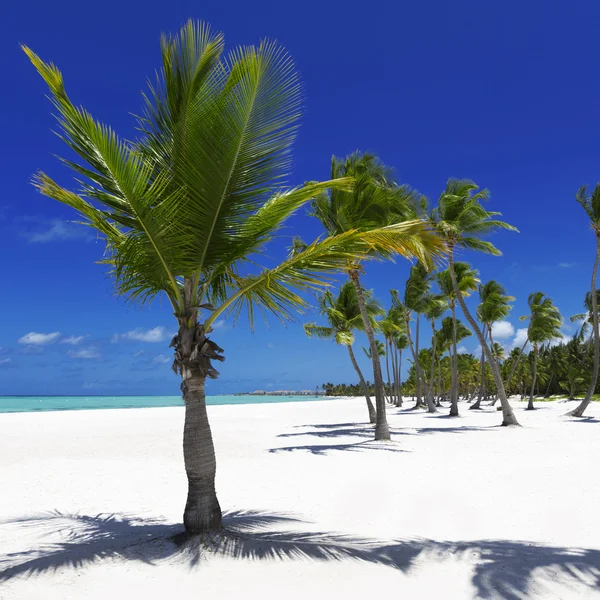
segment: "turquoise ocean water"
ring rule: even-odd
[[[96,409],[109,409],[184,406],[181,396],[0,396],[0,413],[54,411]],[[223,396],[207,396],[207,405],[260,404],[311,401],[325,399],[320,396],[254,396],[250,395],[232,396],[221,395]]]

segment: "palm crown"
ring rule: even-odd
[[[455,262],[453,266],[457,281],[458,288],[465,297],[469,296],[471,292],[475,290],[480,282],[477,271],[471,267],[467,262]],[[436,273],[436,281],[441,293],[447,298],[451,307],[455,305],[456,301],[456,296],[452,282],[451,276],[448,268]]]
[[[530,308],[530,315],[524,318],[529,320],[528,333],[528,340],[534,344],[542,343],[557,338],[561,336],[560,328],[562,324],[562,319],[559,311],[550,298],[546,297],[542,292],[535,292],[529,295],[528,304]]]
[[[514,297],[507,295],[503,286],[494,280],[493,280],[479,286],[480,303],[477,308],[477,315],[480,321],[491,327],[493,323],[501,320],[507,317],[511,309],[510,303],[514,301]]]
[[[595,186],[595,187],[590,195],[587,194],[587,186],[582,186],[576,194],[576,200],[583,208],[590,219],[592,227],[598,236],[600,233],[600,183]]]
[[[516,231],[516,228],[502,221],[495,219],[500,213],[487,211],[480,202],[488,200],[489,194],[487,189],[480,190],[474,182],[466,179],[450,179],[447,183],[446,188],[440,196],[438,206],[431,212],[431,219],[440,235],[445,239],[450,249],[458,246],[483,252],[494,255],[499,255],[500,251],[491,243],[480,239],[480,236],[488,234],[499,228]]]
[[[364,326],[355,289],[351,281],[346,281],[341,287],[339,293],[336,298],[328,289],[319,299],[319,311],[327,320],[329,326],[320,326],[313,322],[304,324],[304,330],[309,337],[326,338],[334,338],[336,343],[346,345],[352,344],[354,340],[354,330],[363,330]],[[372,296],[371,292],[365,290],[364,293],[366,309],[374,325],[375,318],[384,314],[384,310]]]
[[[78,194],[63,188],[44,173],[36,175],[36,185],[43,194],[77,209],[86,224],[98,230],[106,240],[107,250],[105,262],[111,266],[118,292],[133,301],[145,302],[163,291],[168,296],[180,321],[193,328],[199,310],[209,310],[203,326],[207,329],[223,311],[231,310],[237,316],[245,304],[251,320],[256,305],[281,317],[291,317],[290,309],[307,306],[299,292],[322,285],[324,273],[370,254],[377,245],[393,246],[393,232],[360,232],[353,230],[310,244],[275,268],[256,271],[248,257],[258,255],[289,215],[331,186],[349,191],[353,187],[349,178],[290,189],[283,188],[290,164],[290,152],[301,114],[301,89],[291,59],[275,44],[267,42],[235,50],[223,57],[224,36],[190,20],[177,36],[161,38],[163,69],[144,97],[144,110],[138,122],[143,137],[132,143],[123,140],[109,127],[94,120],[85,109],[75,106],[67,95],[61,73],[53,64],[44,62],[28,48],[23,48],[49,87],[64,140],[77,154],[82,162],[63,161],[86,180]]]

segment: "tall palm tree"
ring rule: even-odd
[[[452,348],[465,338],[471,336],[471,331],[459,320],[454,317],[445,317],[442,321],[440,326],[436,334],[437,339],[436,342],[439,349],[440,356],[446,351],[450,352]],[[458,392],[453,398],[451,394],[451,404],[457,404]],[[454,367],[451,360],[451,372]],[[454,380],[455,386],[457,380]],[[451,386],[453,381],[451,378]],[[456,413],[458,411],[456,406]],[[450,356],[453,358],[453,354]]]
[[[394,348],[395,362],[395,369],[396,405],[397,407],[401,407],[403,403],[402,392],[402,377],[401,373],[402,365],[402,353],[408,346],[408,339],[406,333],[398,333],[393,337],[392,342]]]
[[[479,237],[500,228],[516,231],[513,226],[493,218],[500,213],[486,211],[480,202],[488,199],[487,189],[479,190],[477,185],[469,180],[458,180],[450,179],[441,195],[437,206],[432,212],[431,219],[438,232],[447,244],[449,269],[457,299],[468,322],[477,337],[484,351],[492,372],[502,407],[503,425],[519,425],[505,393],[498,364],[494,359],[482,332],[467,307],[462,293],[458,287],[458,283],[454,268],[454,253],[457,248],[471,249],[493,255],[501,255],[500,251],[488,241],[484,241]]]
[[[349,280],[341,286],[336,298],[328,289],[319,299],[319,311],[327,320],[328,326],[320,326],[313,322],[304,324],[304,330],[309,337],[325,338],[332,339],[338,344],[346,346],[352,364],[359,378],[366,400],[370,422],[374,424],[376,420],[376,412],[371,400],[368,388],[353,351],[352,345],[354,341],[354,331],[364,331],[364,326],[354,285]],[[365,290],[364,295],[366,309],[372,324],[376,317],[382,315],[384,311],[377,301],[373,299],[370,291]]]
[[[545,342],[548,342],[561,336],[560,328],[562,324],[562,318],[559,311],[550,298],[546,297],[543,292],[535,292],[529,295],[528,302],[530,310],[530,314],[527,318],[529,321],[527,337],[533,348],[533,362],[532,383],[527,410],[534,410],[533,398],[536,384],[538,361],[539,345]]]
[[[595,235],[596,243],[596,249],[595,258],[593,266],[590,292],[594,347],[594,356],[592,373],[585,397],[579,405],[579,406],[569,413],[570,416],[581,417],[592,399],[596,386],[600,365],[600,337],[598,311],[598,301],[597,294],[592,292],[597,289],[596,281],[597,277],[598,266],[600,259],[600,183],[598,183],[590,195],[587,194],[587,186],[582,186],[576,195],[576,200],[584,209],[590,221],[591,227]]]
[[[479,286],[479,290],[480,302],[476,310],[477,316],[483,325],[482,330],[484,337],[489,336],[490,346],[493,356],[497,359],[494,349],[496,345],[493,339],[493,324],[507,317],[511,309],[510,303],[514,301],[514,297],[507,295],[503,286],[494,280],[491,280],[486,283]],[[481,384],[477,401],[469,408],[473,409],[479,409],[481,402],[486,394],[485,377],[485,354],[482,348],[481,359]],[[492,404],[495,404],[495,399]]]
[[[42,172],[36,175],[35,184],[41,193],[73,208],[86,225],[94,228],[107,243],[103,262],[109,266],[118,294],[141,305],[163,294],[171,304],[179,328],[171,343],[174,350],[173,370],[180,375],[185,409],[183,447],[188,493],[183,519],[189,533],[218,529],[221,525],[221,511],[215,489],[216,460],[205,400],[205,379],[219,377],[213,361],[224,361],[223,350],[209,337],[215,320],[229,314],[236,318],[245,306],[251,323],[255,307],[285,318],[306,304],[299,292],[318,289],[332,272],[368,258],[376,252],[426,256],[426,248],[435,249],[439,245],[420,221],[379,229],[350,230],[315,242],[273,268],[256,271],[256,261],[287,217],[327,188],[353,189],[352,180],[316,183],[289,190],[282,189],[289,171],[291,151],[301,114],[301,90],[295,68],[286,53],[274,43],[243,47],[223,57],[224,37],[204,24],[189,21],[176,37],[161,37],[162,70],[144,97],[144,108],[138,122],[141,138],[133,142],[122,140],[113,129],[93,119],[85,109],[75,106],[67,94],[61,72],[51,63],[46,63],[27,47],[22,47],[48,86],[63,139],[79,159],[62,161],[84,181],[77,193],[66,189]]]
[[[430,398],[427,390],[427,386],[418,357],[419,353],[420,327],[420,315],[426,311],[430,298],[431,274],[422,263],[417,263],[411,267],[405,287],[404,302],[401,306],[396,297],[396,304],[400,311],[402,306],[404,308],[406,331],[411,352],[415,367],[416,402],[415,408],[422,406],[421,392],[424,391],[426,398]],[[415,339],[412,338],[410,327],[410,321],[414,312],[416,316]]]
[[[437,340],[435,324],[438,319],[448,310],[448,304],[443,295],[430,295],[427,304],[425,308],[424,313],[430,323],[432,334],[431,362],[430,369],[430,376],[429,385],[426,391],[426,395],[428,408],[428,412],[433,413],[437,412],[434,395],[435,369],[436,357],[436,344]]]
[[[405,328],[403,315],[396,307],[392,305],[386,314],[385,318],[379,321],[377,325],[379,330],[384,336],[386,344],[386,366],[388,385],[392,386],[392,378],[394,383],[393,388],[388,390],[388,395],[391,403],[393,395],[397,395],[397,374],[398,368],[396,364],[396,360],[397,346],[394,339],[404,334]],[[393,378],[390,377],[389,364],[391,360]]]
[[[436,274],[436,281],[442,295],[447,298],[451,310],[453,327],[452,352],[451,364],[452,368],[450,396],[451,400],[451,416],[458,416],[458,375],[457,352],[457,332],[456,305],[457,297],[449,267],[446,270],[440,271]],[[463,297],[468,297],[477,287],[479,280],[477,271],[471,268],[469,264],[465,262],[455,262],[453,268],[458,290],[462,293]]]
[[[389,169],[372,155],[355,153],[342,160],[332,158],[331,179],[352,177],[354,181],[353,190],[334,189],[317,197],[312,204],[313,215],[317,217],[331,236],[335,236],[358,232],[380,231],[380,247],[374,249],[373,255],[385,258],[392,256],[392,250],[404,257],[415,258],[427,265],[431,265],[432,257],[443,252],[443,244],[424,220],[416,218],[416,203],[419,197],[406,186],[399,186],[393,180]],[[376,397],[377,418],[375,440],[389,440],[390,436],[386,415],[385,393],[380,358],[378,354],[374,331],[365,309],[360,277],[363,272],[362,260],[349,258],[346,267],[349,277],[355,286],[368,340],[372,359]],[[390,228],[402,229],[406,232],[402,244],[398,238],[395,249],[386,241],[385,232]]]

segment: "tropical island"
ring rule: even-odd
[[[362,598],[373,593],[415,598],[598,598],[600,593],[600,526],[596,523],[597,485],[589,478],[590,461],[600,449],[598,389],[600,358],[597,271],[600,254],[600,186],[579,185],[563,209],[578,216],[581,235],[589,237],[589,284],[573,291],[583,312],[563,316],[554,299],[541,289],[518,290],[527,300],[527,312],[516,316],[523,325],[509,348],[501,334],[515,301],[507,283],[486,277],[486,268],[502,249],[488,238],[499,231],[518,240],[518,223],[505,221],[486,187],[460,175],[441,182],[438,196],[429,198],[398,178],[396,171],[372,152],[359,150],[331,158],[327,177],[289,186],[292,148],[299,128],[303,96],[297,67],[278,43],[266,41],[226,53],[224,35],[202,22],[189,20],[177,34],[161,37],[161,68],[149,82],[136,117],[138,137],[131,141],[78,105],[68,77],[32,43],[22,49],[47,89],[72,180],[65,184],[42,170],[33,177],[37,190],[98,236],[98,256],[119,298],[141,308],[159,300],[167,304],[175,333],[167,344],[174,394],[180,389],[183,406],[0,414],[1,479],[0,597],[17,599],[139,597],[240,597],[257,588],[263,598]],[[314,400],[207,405],[207,396],[226,365],[220,325],[259,315],[299,323],[314,345],[329,343],[331,355],[351,366],[356,380],[344,384],[316,383],[314,390],[255,390],[245,396],[320,396]],[[390,284],[381,290],[365,285],[374,266],[388,269]],[[320,232],[309,239],[296,234],[292,219],[302,214]],[[231,348],[238,362],[257,349]],[[471,336],[479,347],[468,353],[460,344]],[[409,275],[401,282],[394,268],[406,263]]]

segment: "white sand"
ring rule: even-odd
[[[598,457],[600,453],[600,405],[590,406],[587,420],[563,419],[568,403],[539,403],[537,412],[525,412],[521,403],[515,405],[523,429],[497,428],[501,416],[495,410],[471,411],[461,402],[462,418],[452,419],[390,408],[388,412],[395,441],[384,444],[371,442],[363,400],[352,399],[303,403],[209,407],[218,456],[217,488],[228,526],[242,533],[225,538],[216,552],[180,548],[168,538],[178,532],[186,489],[181,452],[182,408],[88,411],[0,415],[0,599],[23,600],[149,598],[367,598],[382,594],[403,599],[539,598],[543,599],[600,598],[600,541]]]

